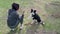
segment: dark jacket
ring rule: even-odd
[[[16,13],[18,12],[13,9],[9,9],[8,14],[8,16],[7,23],[10,28],[16,28],[20,21],[22,23],[24,15],[23,14],[20,18],[19,15]]]

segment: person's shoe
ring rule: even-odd
[[[23,27],[20,27],[20,29],[21,31]]]
[[[23,24],[21,27],[20,25],[20,30],[24,29],[23,28]]]
[[[14,31],[16,29],[11,29],[11,31]]]

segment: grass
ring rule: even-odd
[[[46,10],[45,6],[47,3],[54,1],[54,0],[42,0],[40,2],[35,2],[35,0],[6,0],[4,1],[4,0],[0,0],[0,31],[2,32],[0,34],[7,34],[10,30],[7,25],[6,18],[7,17],[7,11],[8,11],[8,9],[10,9],[11,8],[11,5],[13,2],[19,3],[21,8],[22,8],[22,11],[25,11],[25,19],[24,19],[24,24],[28,23],[27,23],[32,21],[27,19],[27,17],[29,15],[29,12],[28,12],[31,8],[36,8],[37,10],[39,10],[38,14],[41,16],[45,23],[47,23],[45,24],[45,27],[44,27],[47,32],[48,30],[54,30],[58,32],[60,32],[60,19],[57,19],[53,17],[49,17],[49,16],[47,17],[47,16],[42,16],[46,14],[46,15],[48,14],[49,15],[51,14],[54,13],[55,10],[54,7],[47,8],[48,10]],[[29,28],[29,26],[24,26],[24,29],[22,30],[21,34],[25,34],[27,29]],[[59,1],[59,0],[55,0],[55,1]],[[60,10],[57,10],[60,11]],[[49,9],[51,9],[49,10]],[[40,11],[42,11],[40,12]],[[44,14],[44,13],[46,13]],[[42,28],[42,27],[41,28]]]

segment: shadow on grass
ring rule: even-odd
[[[22,29],[21,31],[19,28],[18,34],[21,34]]]
[[[16,34],[16,31],[14,31],[10,30],[7,34]]]
[[[37,33],[37,29],[38,29],[40,24],[38,25],[34,23],[30,26],[29,27],[26,32],[26,34],[35,34],[36,31]]]
[[[21,34],[21,30],[19,29],[18,31],[18,27],[17,29],[13,31],[11,30],[6,34]]]

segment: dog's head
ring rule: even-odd
[[[34,15],[36,14],[36,10],[31,9],[31,14]]]

